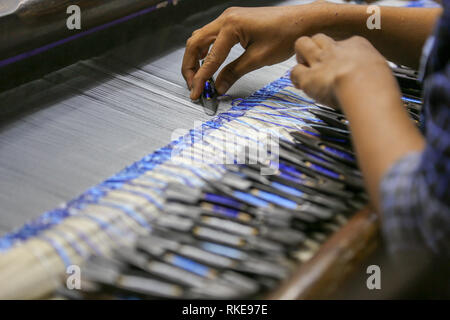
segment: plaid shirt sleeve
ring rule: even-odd
[[[390,253],[401,253],[414,252],[420,250],[431,251],[442,256],[450,257],[450,194],[449,190],[450,170],[450,64],[447,64],[443,69],[427,78],[425,85],[425,129],[426,146],[423,152],[408,154],[396,162],[385,175],[380,186],[381,191],[382,231]]]

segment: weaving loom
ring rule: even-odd
[[[181,23],[154,30],[143,29],[144,34],[130,42],[116,46],[101,56],[78,62],[51,73],[37,71],[31,78],[39,78],[28,83],[29,73],[24,73],[24,84],[11,89],[3,77],[4,90],[0,95],[1,106],[0,113],[9,117],[2,123],[0,171],[4,179],[0,181],[3,236],[0,240],[0,298],[28,298],[49,297],[64,282],[66,268],[71,265],[83,266],[92,255],[109,259],[118,255],[117,248],[136,246],[169,215],[168,202],[186,204],[187,199],[178,199],[174,194],[198,190],[198,194],[219,190],[207,184],[223,180],[235,167],[222,164],[217,155],[227,158],[223,136],[235,137],[236,153],[249,150],[239,147],[261,133],[268,134],[288,143],[299,143],[291,133],[302,131],[312,123],[324,123],[309,110],[328,111],[325,107],[317,105],[291,84],[286,72],[293,64],[293,60],[254,72],[240,80],[229,93],[235,100],[222,96],[217,117],[208,117],[199,105],[191,102],[178,69],[183,49],[180,43],[196,27],[231,3],[205,10],[202,17],[194,14]],[[332,291],[362,258],[369,254],[376,244],[377,224],[375,216],[364,206],[367,199],[361,190],[360,179],[350,186],[351,195],[344,208],[333,210],[317,231],[301,233],[305,237],[291,245],[285,274],[281,270],[277,281],[260,280],[265,290],[252,290],[250,296],[287,299],[321,297]],[[261,202],[249,205],[254,211],[261,203],[270,203],[283,212],[281,201],[259,194],[255,197]],[[161,226],[173,232],[185,221],[182,214],[174,214],[179,220],[162,222]],[[218,212],[210,210],[210,230],[223,230],[224,226],[212,225],[221,221]],[[206,298],[196,292],[206,287],[192,285],[197,291],[184,283],[179,286],[193,297]],[[105,21],[144,8],[137,5],[105,17]],[[21,43],[12,51],[2,50],[3,57],[27,48],[35,43]],[[176,287],[165,287],[164,276],[155,277],[164,281],[152,284],[162,292]],[[220,207],[228,213],[236,209],[230,203]],[[237,57],[242,50],[234,48],[228,60]],[[239,275],[228,273],[228,281],[238,281]],[[335,181],[336,192],[349,190]],[[152,288],[155,297],[184,297],[171,294],[159,296]],[[168,8],[155,3],[153,9],[144,12]],[[278,258],[266,257],[264,261],[279,262]],[[228,295],[222,297],[241,298],[247,295]],[[263,220],[260,231],[271,224]],[[121,259],[133,265],[124,253]],[[202,162],[195,158],[198,154],[206,158]],[[174,261],[162,261],[180,268]],[[253,270],[245,270],[244,275],[252,274]],[[46,34],[54,33],[49,26]],[[103,183],[95,185],[109,176]],[[60,203],[66,203],[53,210]]]

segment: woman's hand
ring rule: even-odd
[[[331,38],[323,34],[318,34],[312,37],[300,37],[295,44],[295,48],[298,64],[291,72],[291,79],[295,86],[303,90],[310,96],[319,102],[332,107],[346,107],[341,105],[339,96],[359,90],[368,90],[367,94],[380,90],[388,84],[389,88],[385,90],[396,90],[391,81],[393,77],[384,57],[364,38],[355,36],[343,41],[335,41]]]
[[[246,51],[237,59],[223,68],[216,80],[216,86],[219,93],[223,94],[241,77],[247,73],[267,65],[271,65],[285,60],[294,54],[294,41],[300,36],[308,33],[308,29],[317,18],[313,10],[322,4],[311,4],[298,6],[278,7],[244,8],[235,7],[227,9],[218,18],[202,28],[194,32],[187,42],[182,67],[182,73],[191,92],[191,99],[195,100],[200,97],[205,81],[211,77],[219,68],[226,58],[234,45],[239,43]],[[204,64],[200,67],[199,61],[205,58]],[[208,54],[209,47],[213,43],[212,47]]]
[[[409,118],[401,100],[401,94],[397,83],[383,56],[365,39],[360,37],[354,37],[341,41],[335,41],[321,33],[311,37],[303,37],[297,40],[295,47],[299,63],[292,71],[291,78],[296,87],[302,89],[309,95],[318,101],[324,104],[341,108],[349,121],[352,138],[359,164],[374,206],[379,209],[380,199],[380,181],[387,171],[398,159],[411,152],[423,150],[424,140],[420,133]]]
[[[294,53],[294,43],[297,38],[316,34],[322,32],[336,39],[344,39],[354,35],[363,36],[371,41],[388,59],[399,64],[414,66],[418,63],[423,43],[432,30],[434,23],[441,11],[441,9],[382,7],[381,12],[383,19],[383,33],[367,29],[366,22],[368,17],[366,5],[344,5],[318,1],[310,4],[284,7],[234,8],[228,9],[215,20],[197,31],[188,39],[182,67],[182,73],[191,91],[191,99],[195,100],[199,98],[205,82],[218,70],[235,44],[240,43],[246,50],[242,56],[225,67],[216,80],[217,89],[222,95],[238,79],[250,71],[285,60]],[[205,58],[205,64],[200,68],[199,61]],[[209,46],[214,44],[208,54]]]

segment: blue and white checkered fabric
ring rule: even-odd
[[[381,184],[383,223],[383,231],[389,250],[394,253],[422,250],[431,251],[442,256],[450,257],[450,128],[450,65],[449,61],[450,49],[450,0],[443,1],[444,11],[435,31],[435,42],[427,63],[427,76],[425,80],[423,125],[426,142],[426,147],[423,152],[409,154],[397,161],[385,176]]]

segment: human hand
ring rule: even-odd
[[[340,107],[339,94],[351,94],[352,91],[376,88],[375,92],[387,84],[391,86],[393,76],[384,57],[373,47],[369,41],[361,37],[354,37],[341,41],[335,41],[331,38],[323,34],[318,34],[312,37],[300,37],[295,44],[295,48],[298,64],[291,72],[291,79],[295,86],[303,91],[320,103],[334,107]],[[388,90],[397,88],[385,88]]]
[[[204,83],[217,71],[228,55],[232,47],[239,42],[246,51],[240,57],[223,68],[215,82],[218,93],[223,94],[241,77],[247,73],[267,65],[271,65],[285,60],[294,54],[294,42],[300,35],[307,34],[312,23],[316,21],[314,13],[320,4],[310,4],[297,6],[249,8],[232,7],[226,10],[215,20],[194,32],[187,42],[182,67],[182,73],[191,92],[191,99],[195,100],[199,98],[203,90]],[[205,58],[202,67],[198,62]],[[209,46],[214,43],[211,49],[208,54]]]

